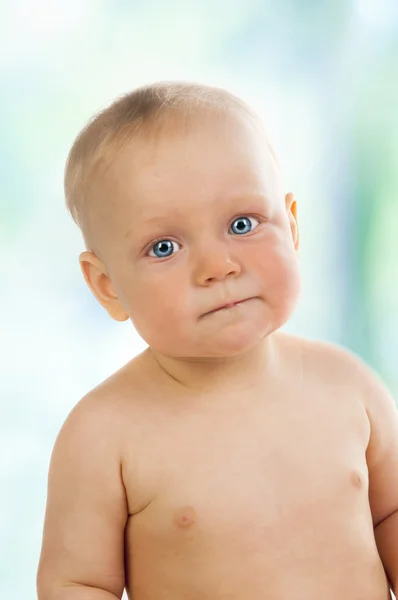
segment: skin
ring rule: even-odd
[[[173,377],[190,387],[203,387],[204,377],[210,389],[234,389],[250,378],[263,380],[264,364],[272,364],[273,348],[270,334],[285,324],[293,310],[299,295],[300,279],[297,252],[299,244],[296,200],[291,192],[284,197],[279,174],[263,135],[243,119],[221,119],[217,116],[192,125],[188,136],[184,130],[174,131],[172,145],[167,134],[154,144],[141,144],[138,151],[133,145],[107,174],[101,185],[104,197],[112,197],[112,189],[120,191],[112,229],[115,233],[104,250],[105,259],[101,260],[92,252],[83,252],[79,258],[83,274],[91,290],[113,319],[120,321],[130,318],[139,334],[148,344],[159,365]],[[173,241],[173,255],[162,258],[147,255],[157,238]],[[204,313],[222,304],[244,298],[253,298],[231,309],[205,317]],[[239,224],[247,234],[230,230],[238,216],[247,219]],[[151,218],[164,215],[164,222],[150,222]]]
[[[279,332],[298,299],[300,283],[297,254],[299,243],[296,204],[292,194],[282,195],[279,177],[263,139],[243,121],[215,120],[186,132],[174,131],[173,144],[166,137],[139,149],[131,146],[100,185],[105,196],[117,188],[118,209],[106,226],[114,241],[101,249],[102,258],[85,251],[80,258],[87,284],[114,320],[130,319],[150,347],[87,394],[71,411],[56,440],[50,464],[47,505],[38,575],[38,600],[115,600],[126,589],[130,600],[276,600],[385,600],[390,599],[388,578],[396,590],[398,565],[398,416],[393,400],[377,377],[356,357],[330,344],[306,340]],[[177,253],[165,258],[145,254],[159,238],[172,240]],[[206,317],[202,315],[223,302],[249,296],[257,299]],[[245,215],[258,219],[246,235],[234,233],[231,224]],[[172,213],[172,219],[156,226],[147,222],[150,216]]]

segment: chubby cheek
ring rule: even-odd
[[[268,245],[264,249],[261,258],[257,258],[257,264],[256,269],[263,295],[269,307],[280,314],[281,318],[288,316],[293,309],[299,297],[301,288],[301,281],[298,258],[295,250],[288,240],[284,240],[276,238]]]
[[[171,340],[178,335],[178,330],[184,326],[185,316],[187,312],[186,302],[187,292],[180,283],[168,281],[161,284],[160,282],[154,283],[147,283],[140,285],[136,285],[134,292],[129,303],[130,315],[133,324],[140,336],[150,345],[154,347],[160,348],[163,340]]]

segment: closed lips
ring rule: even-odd
[[[213,313],[211,312],[215,312],[224,308],[229,308],[237,304],[239,304],[245,302],[245,301],[250,299],[251,298],[247,298],[240,300],[229,303],[227,303],[209,311],[203,315],[203,316]]]

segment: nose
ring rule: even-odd
[[[219,281],[229,276],[236,277],[241,273],[241,267],[237,260],[233,258],[224,243],[216,244],[213,243],[204,248],[200,255],[196,257],[194,269],[194,274],[195,282],[200,285],[208,285],[215,281]]]

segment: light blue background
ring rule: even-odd
[[[48,464],[54,440],[67,414],[84,394],[145,347],[129,323],[112,322],[85,285],[77,260],[83,247],[79,231],[65,211],[63,195],[63,171],[66,155],[77,133],[92,114],[129,89],[159,79],[186,79],[224,86],[247,100],[264,117],[285,174],[286,192],[293,191],[299,203],[303,289],[301,302],[287,329],[301,335],[338,342],[354,350],[378,371],[395,395],[398,390],[398,292],[396,263],[398,247],[398,3],[394,0],[291,0],[269,1],[205,0],[201,2],[148,0],[136,2],[89,0],[0,2],[0,83],[1,87],[0,190],[0,272],[1,276],[0,355],[0,598],[33,600],[45,507]]]

